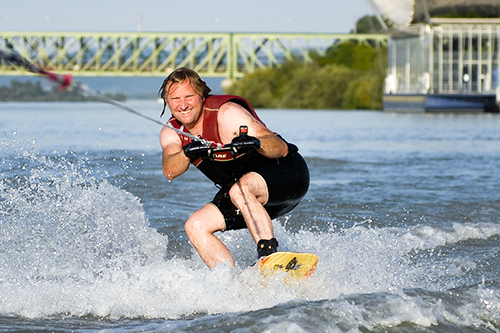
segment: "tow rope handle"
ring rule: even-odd
[[[232,157],[235,158],[238,154],[238,150],[232,143],[228,143],[214,149],[213,148],[212,154],[218,152],[229,151]],[[248,136],[248,126],[242,124],[239,128],[239,137],[244,137]]]
[[[239,136],[242,137],[247,137],[248,135],[248,127],[244,125],[241,125],[239,128]],[[235,147],[231,147],[230,155],[234,158],[237,156],[238,152],[237,148]]]
[[[241,127],[240,125],[239,132],[239,136],[247,136],[248,134],[248,127],[244,125],[242,125]]]

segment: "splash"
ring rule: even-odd
[[[356,295],[372,295],[377,300],[386,299],[392,319],[383,318],[380,322],[403,322],[409,318],[419,325],[427,326],[441,319],[431,319],[424,308],[432,301],[417,302],[423,297],[401,292],[408,289],[440,293],[466,284],[469,272],[474,270],[476,264],[465,257],[451,257],[439,253],[441,248],[454,247],[471,240],[486,240],[500,235],[500,226],[492,223],[451,224],[448,229],[420,225],[410,228],[377,228],[364,224],[341,230],[333,228],[327,232],[287,229],[287,225],[275,221],[275,231],[282,250],[315,253],[320,257],[318,267],[308,282],[300,285],[285,285],[278,279],[263,282],[256,270],[247,267],[255,261],[255,244],[246,230],[226,232],[218,235],[235,256],[237,268],[221,265],[209,271],[193,249],[191,258],[173,254],[166,237],[151,228],[139,198],[96,175],[97,171],[81,160],[86,154],[67,153],[42,156],[35,154],[32,149],[11,149],[2,162],[2,178],[0,182],[0,314],[36,318],[95,316],[101,318],[160,318],[177,319],[260,310],[291,302],[332,300],[342,306],[353,299],[360,302]],[[419,318],[409,313],[398,317],[400,304],[413,304],[422,314]],[[499,305],[495,294],[481,295],[484,304],[496,309]],[[355,309],[366,312],[369,306],[366,302]],[[473,289],[470,293],[472,300],[482,289]]]
[[[103,179],[94,178],[95,171],[82,162],[80,153],[55,153],[50,156],[38,156],[33,149],[15,148],[10,156],[5,157],[0,188],[0,315],[19,316],[28,318],[79,317],[93,316],[108,318],[180,318],[197,314],[225,313],[269,307],[299,297],[300,290],[293,288],[284,293],[278,281],[262,284],[257,270],[236,268],[221,265],[211,272],[193,251],[193,260],[180,259],[169,252],[168,238],[150,227],[139,198]],[[247,231],[227,234],[228,246],[232,248],[254,247]],[[241,258],[240,262],[252,262],[250,256]],[[255,251],[240,251],[247,254]]]
[[[92,172],[79,170],[76,164],[64,156],[40,156],[23,149],[21,153],[10,159],[7,167],[2,171],[5,176],[0,183],[0,289],[0,312],[35,317],[68,313],[79,315],[94,314],[106,315],[111,312],[91,299],[101,292],[99,299],[104,300],[103,295],[125,292],[111,287],[114,282],[140,278],[141,269],[163,261],[168,243],[166,236],[162,236],[149,226],[139,199],[127,192],[112,185],[105,180],[98,181],[88,174]]]

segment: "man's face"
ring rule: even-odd
[[[186,80],[182,82],[172,84],[168,89],[168,93],[166,98],[166,102],[174,117],[186,127],[186,128],[191,129],[200,121],[203,108],[204,98],[195,92],[189,80]]]

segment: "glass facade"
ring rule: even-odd
[[[438,26],[419,25],[413,26],[407,31],[408,35],[400,38],[393,37],[389,40],[388,51],[388,70],[385,87],[385,94],[425,94],[430,93],[449,94],[496,94],[499,86],[499,66],[500,24],[445,24]]]

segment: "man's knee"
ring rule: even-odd
[[[243,178],[240,178],[230,189],[228,192],[229,195],[231,199],[236,198],[242,197],[244,192],[248,190],[248,186],[247,182],[245,182]]]
[[[199,210],[192,214],[190,218],[186,221],[184,227],[186,232],[188,236],[193,235],[197,235],[207,233],[213,233],[217,231],[223,230],[225,226],[224,222],[224,218],[222,214],[216,206],[212,204],[207,204]]]
[[[256,198],[259,202],[263,203],[267,201],[267,187],[265,182],[263,178],[259,174],[251,172],[245,175],[236,182],[231,188],[228,192],[232,202],[238,207],[238,203],[243,203],[251,197]]]
[[[203,232],[203,222],[198,219],[191,216],[185,223],[184,227],[187,235],[188,235],[189,239],[190,237],[200,233]]]

